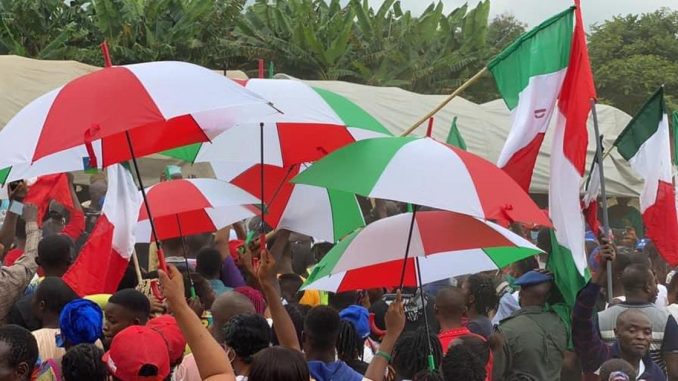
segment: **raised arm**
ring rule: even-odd
[[[609,243],[605,242],[601,249],[598,259],[601,264],[601,271],[593,275],[591,280],[579,293],[577,297],[572,316],[572,333],[575,350],[582,362],[582,368],[584,372],[594,372],[606,361],[610,358],[610,347],[602,340],[598,329],[594,323],[593,316],[596,300],[606,279],[606,260],[614,260],[615,250]]]
[[[272,255],[264,248],[261,252],[261,260],[257,275],[263,292],[267,302],[275,328],[276,335],[281,346],[296,350],[301,351],[300,345],[293,322],[283,305],[281,300],[281,296],[278,290],[276,263]]]
[[[235,381],[235,374],[229,361],[224,361],[225,354],[223,349],[202,324],[199,318],[188,305],[185,298],[183,279],[176,267],[168,265],[169,275],[162,270],[158,270],[160,282],[163,288],[163,292],[174,315],[194,356],[201,379],[207,381]]]
[[[385,376],[386,369],[391,359],[391,355],[396,342],[403,330],[405,325],[404,307],[402,301],[400,290],[398,290],[396,300],[389,306],[385,316],[386,329],[386,333],[382,340],[378,351],[370,363],[365,375],[366,378],[375,381],[383,381]]]

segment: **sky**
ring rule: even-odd
[[[591,24],[600,23],[617,15],[633,14],[652,12],[662,7],[668,7],[678,11],[678,0],[581,0],[584,20],[588,28]],[[517,19],[526,23],[530,26],[535,26],[545,19],[563,10],[573,4],[573,0],[491,0],[491,6],[490,17],[500,14],[507,13],[513,14]],[[420,13],[433,1],[429,0],[401,0],[401,6],[405,9],[411,10],[415,15]],[[447,13],[468,1],[462,0],[441,0],[445,5],[445,12]],[[479,0],[468,0],[469,6],[475,6]],[[383,0],[369,0],[377,7]]]

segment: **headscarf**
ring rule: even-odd
[[[74,345],[84,343],[94,344],[102,335],[103,321],[103,314],[101,308],[95,303],[86,299],[75,299],[64,306],[59,318],[60,334],[57,338],[57,346],[63,347],[67,344]]]
[[[251,301],[255,308],[256,313],[263,315],[266,309],[266,303],[264,298],[261,292],[251,287],[247,286],[241,286],[243,287],[238,287],[233,290],[247,297]]]

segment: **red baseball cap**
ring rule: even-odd
[[[149,320],[146,326],[159,333],[164,339],[168,348],[171,363],[177,363],[182,359],[186,345],[186,341],[174,317],[170,315],[162,315],[160,316]]]
[[[170,374],[170,363],[168,347],[162,336],[152,329],[144,326],[131,326],[121,331],[113,338],[110,349],[102,358],[113,376],[123,381],[163,380]],[[141,368],[149,364],[157,368],[159,374],[149,377],[139,375]]]

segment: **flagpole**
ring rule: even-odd
[[[591,99],[591,108],[593,120],[594,130],[596,138],[596,159],[598,162],[599,175],[600,179],[601,201],[603,220],[603,230],[605,235],[609,240],[609,221],[605,180],[603,164],[604,156],[603,157],[602,142],[600,136],[595,99]],[[608,260],[606,264],[607,270],[607,281],[608,303],[612,303],[613,295],[612,266],[612,262]]]
[[[400,136],[406,136],[413,132],[417,128],[431,117],[438,112],[443,108],[453,99],[465,90],[472,84],[484,75],[487,71],[487,66],[485,66],[477,73],[460,86],[451,94],[446,98],[435,108],[416,122],[401,134]]]

